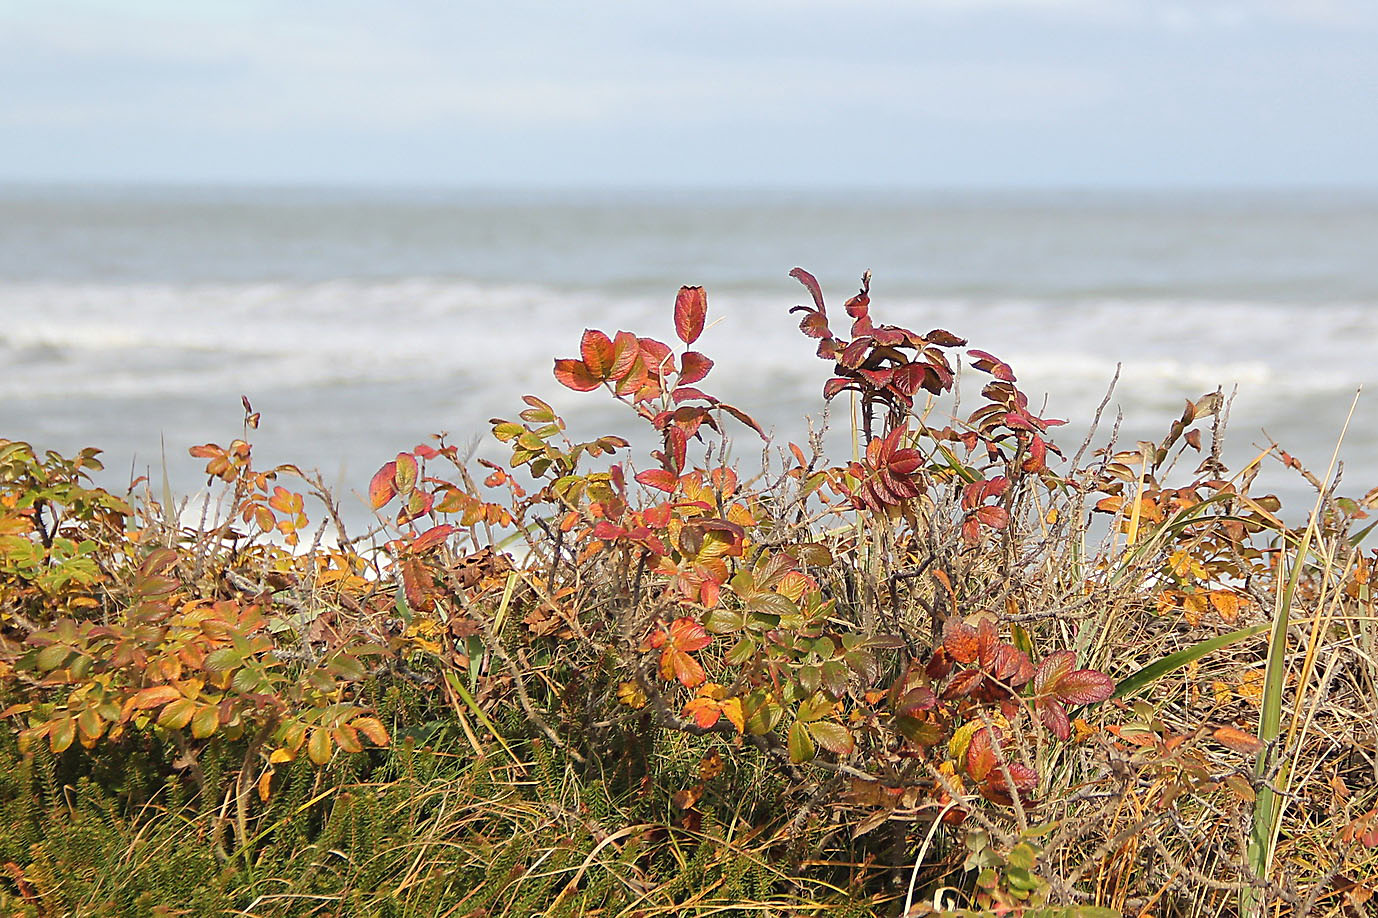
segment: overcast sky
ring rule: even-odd
[[[720,2],[453,0],[0,0],[0,180],[553,185],[757,185],[1068,186],[1301,185],[1378,186],[1378,0],[724,0]]]

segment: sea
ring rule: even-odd
[[[829,420],[828,449],[837,461],[851,456],[846,397],[824,418],[821,389],[830,372],[788,311],[809,296],[788,274],[798,265],[818,276],[834,317],[869,269],[875,319],[916,329],[946,328],[1009,363],[1041,414],[1070,421],[1056,437],[1070,457],[1119,371],[1092,447],[1161,439],[1186,402],[1219,389],[1232,398],[1222,457],[1234,473],[1275,442],[1322,478],[1343,431],[1341,492],[1358,496],[1378,484],[1378,192],[1231,191],[535,190],[380,188],[0,186],[0,436],[64,452],[95,445],[106,452],[101,484],[121,490],[140,475],[182,499],[200,495],[208,483],[189,447],[243,436],[243,396],[262,417],[251,438],[260,467],[286,462],[317,471],[342,496],[346,518],[361,527],[371,518],[361,496],[379,465],[439,433],[477,458],[503,455],[489,435],[490,419],[516,417],[528,392],[552,402],[577,440],[614,432],[634,438],[642,466],[650,439],[630,411],[604,394],[566,391],[552,377],[552,358],[575,355],[585,327],[674,340],[672,306],[681,283],[707,288],[710,326],[696,346],[717,363],[700,387],[754,415],[771,435],[769,444],[730,421],[733,456],[747,468]],[[1296,472],[1269,460],[1252,489],[1280,494],[1292,519],[1305,519],[1315,494]],[[976,407],[983,376],[969,368],[962,374],[960,411]],[[1199,459],[1188,453],[1172,481],[1188,483]]]

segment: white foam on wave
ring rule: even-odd
[[[248,380],[277,387],[327,386],[347,382],[448,379],[497,390],[548,383],[551,357],[575,353],[583,327],[624,328],[673,340],[669,314],[672,296],[642,296],[419,276],[387,281],[339,280],[313,283],[121,284],[0,283],[0,352],[27,369],[0,377],[0,395],[11,398],[130,396],[152,394],[218,395]],[[1163,389],[1208,389],[1221,385],[1296,393],[1326,393],[1350,388],[1372,372],[1369,355],[1378,335],[1378,310],[1368,304],[1317,307],[1232,301],[1103,298],[1061,303],[1031,299],[934,297],[877,303],[878,317],[923,331],[944,326],[1010,362],[1031,390],[1056,394],[1105,385],[1121,363],[1120,392],[1133,400],[1140,391],[1152,402]],[[714,296],[711,317],[725,320],[706,334],[702,347],[719,363],[715,379],[742,387],[770,379],[770,397],[790,401],[816,390],[827,371],[787,313],[791,301],[729,294]],[[848,320],[837,305],[833,320],[843,332]]]

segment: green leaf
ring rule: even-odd
[[[1116,684],[1112,698],[1130,698],[1142,691],[1156,680],[1213,652],[1258,634],[1268,629],[1269,623],[1261,623],[1208,639],[1192,646],[1168,655],[1146,666]]]
[[[807,725],[813,739],[825,749],[831,752],[844,755],[852,752],[855,748],[855,741],[849,730],[841,724],[829,721],[821,721]]]
[[[212,705],[200,709],[196,712],[191,721],[192,736],[198,739],[203,739],[213,734],[219,724],[219,711],[217,706]]]
[[[206,657],[203,666],[210,673],[226,672],[242,665],[245,655],[241,651],[234,648],[222,648],[211,653]]]
[[[45,672],[55,669],[63,663],[71,651],[69,647],[61,644],[50,644],[39,652],[36,659],[37,667]]]
[[[501,422],[494,425],[492,432],[496,439],[502,442],[507,442],[521,435],[524,431],[523,425],[512,422]]]
[[[328,729],[323,728],[313,729],[308,745],[308,755],[312,762],[319,766],[327,764],[331,757],[331,740]]]
[[[193,718],[197,711],[196,702],[188,698],[181,698],[164,706],[159,715],[157,722],[158,726],[175,730],[184,728]]]
[[[787,743],[790,760],[793,764],[802,764],[812,760],[816,754],[815,744],[806,725],[797,720],[791,727],[788,734]]]

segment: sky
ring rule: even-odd
[[[0,0],[0,182],[127,182],[497,186],[1260,187],[1378,187],[1378,3],[1373,0],[711,0],[581,0],[571,3],[495,0]]]

